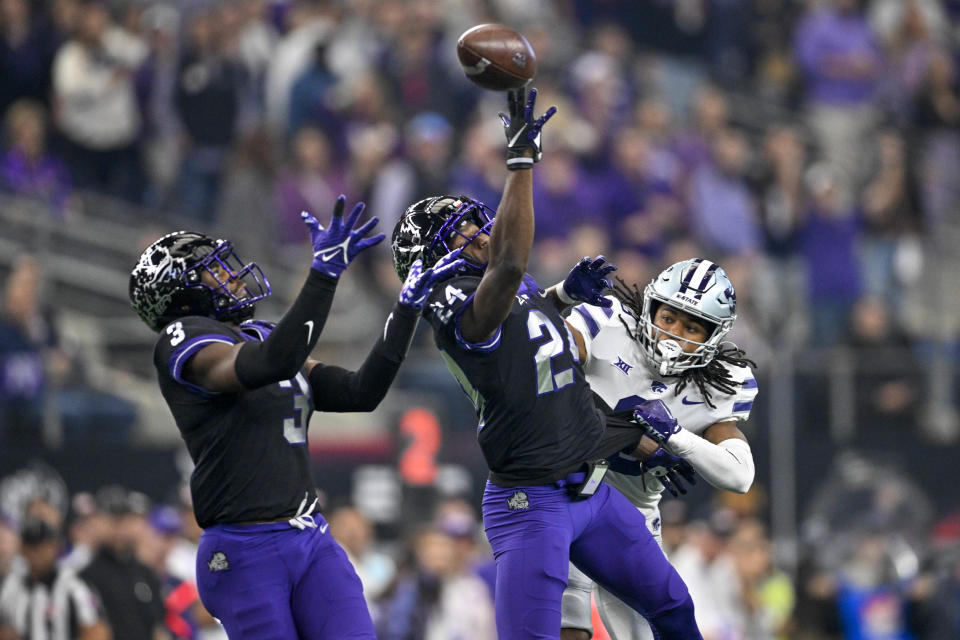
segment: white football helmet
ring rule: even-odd
[[[722,268],[709,260],[697,258],[676,263],[663,271],[644,288],[642,312],[638,324],[637,336],[651,370],[662,376],[677,375],[686,370],[706,366],[716,356],[719,346],[731,329],[736,318],[736,295],[733,285]],[[666,304],[702,320],[710,333],[706,341],[700,342],[688,340],[657,327],[653,324],[654,315],[660,304]],[[686,343],[697,345],[692,353],[684,353]]]

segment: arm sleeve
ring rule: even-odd
[[[419,320],[419,311],[397,304],[387,319],[383,332],[358,371],[349,371],[342,368],[319,363],[310,371],[309,378],[316,410],[331,412],[354,412],[371,411],[377,407],[388,391],[405,357]]]
[[[738,493],[746,493],[752,485],[755,474],[755,467],[749,443],[737,438],[731,438],[715,444],[685,429],[681,431],[671,436],[664,446],[670,452],[679,457],[686,459],[703,478],[714,487]]]
[[[292,378],[298,373],[316,344],[327,318],[338,281],[311,269],[306,281],[297,298],[267,338],[261,342],[253,341],[245,343],[237,355],[235,369],[239,381],[249,390]]]

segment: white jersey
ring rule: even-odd
[[[583,304],[574,308],[566,320],[582,335],[587,353],[584,365],[586,378],[593,392],[613,410],[627,409],[645,400],[660,399],[666,404],[682,427],[698,435],[715,423],[729,421],[747,421],[757,392],[756,378],[749,366],[739,367],[725,364],[737,390],[735,394],[725,394],[710,388],[712,407],[705,401],[696,385],[689,384],[677,395],[676,388],[680,378],[676,376],[656,376],[645,364],[645,356],[640,345],[631,335],[637,329],[638,319],[611,295],[613,306],[609,309]],[[645,513],[655,512],[663,490],[662,484],[650,472],[639,477],[609,472],[605,478]]]

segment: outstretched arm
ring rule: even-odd
[[[405,357],[416,328],[423,305],[434,285],[455,275],[463,260],[459,258],[460,250],[455,250],[436,263],[433,268],[423,271],[420,259],[414,263],[400,293],[399,299],[387,319],[384,329],[362,365],[356,372],[311,360],[307,361],[308,377],[313,393],[315,409],[319,411],[336,412],[362,412],[374,410],[386,395]]]
[[[347,219],[343,220],[345,197],[339,196],[329,229],[324,229],[312,215],[303,213],[304,220],[310,230],[314,253],[312,268],[296,300],[264,342],[251,341],[233,345],[214,343],[197,352],[187,364],[184,373],[185,379],[208,390],[218,392],[234,392],[256,388],[295,377],[316,344],[327,318],[339,276],[360,252],[380,242],[384,235],[365,238],[378,221],[373,218],[358,228],[353,228],[364,208],[362,203],[357,204]]]
[[[460,322],[461,335],[470,342],[481,342],[491,337],[508,315],[525,273],[534,237],[534,218],[531,169],[540,156],[540,130],[557,109],[551,106],[537,121],[532,118],[537,93],[531,88],[524,105],[524,89],[508,92],[509,117],[501,114],[508,142],[507,164],[509,172],[490,236],[488,265],[472,302],[467,308]]]

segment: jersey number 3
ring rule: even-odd
[[[536,366],[538,395],[549,393],[565,387],[574,382],[574,372],[572,366],[554,372],[552,360],[565,352],[570,353],[575,362],[578,358],[576,352],[572,350],[568,350],[559,330],[544,313],[536,309],[531,309],[528,316],[527,327],[530,340],[536,340],[548,334],[549,340],[541,344],[534,356]],[[568,344],[574,344],[568,330]]]
[[[295,383],[299,390],[295,389],[293,397],[294,415],[283,420],[283,430],[284,438],[291,444],[303,444],[307,442],[306,424],[309,418],[311,410],[308,384],[302,373],[298,373],[295,378],[279,382],[280,388],[294,388]]]

